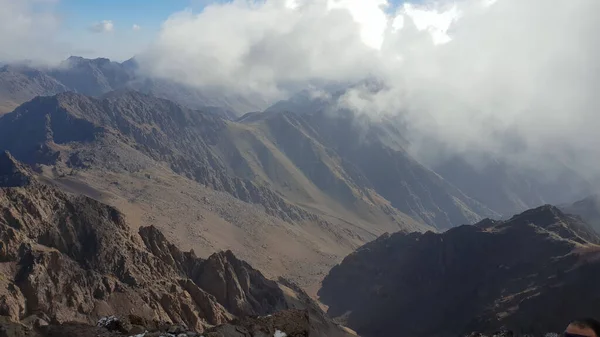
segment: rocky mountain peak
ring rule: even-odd
[[[68,56],[67,60],[64,61],[69,62],[77,62],[85,60],[86,59],[80,56],[77,56],[73,55],[69,57]]]
[[[20,163],[7,151],[2,151],[4,152],[0,152],[0,187],[21,187],[26,185],[30,183],[32,176],[30,170]]]
[[[111,62],[111,60],[107,58],[101,58],[89,59],[78,56],[71,56],[63,62],[64,65],[72,67],[75,67],[87,65],[92,65],[101,66],[112,63]]]
[[[581,244],[600,244],[600,237],[590,225],[577,216],[566,214],[557,207],[550,205],[544,205],[537,208],[529,210],[514,216],[506,222],[497,224],[497,228],[532,225],[552,233],[563,239],[574,241]]]
[[[514,216],[510,219],[508,223],[534,223],[538,226],[543,227],[547,227],[561,220],[566,218],[566,216],[561,210],[556,207],[552,205],[544,205],[537,208],[531,209],[519,214]]]

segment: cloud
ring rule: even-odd
[[[459,15],[457,6],[443,6],[439,8],[424,8],[406,3],[395,13],[390,14],[391,4],[386,0],[272,0],[258,1],[236,0],[230,2],[211,3],[198,13],[188,10],[174,14],[165,22],[151,48],[139,55],[140,62],[153,75],[173,78],[186,83],[203,87],[220,87],[226,90],[263,95],[268,100],[282,97],[309,84],[329,82],[354,82],[369,77],[386,74],[401,58],[391,44],[404,27],[405,19],[410,20],[426,44],[432,39],[436,43],[449,42],[448,30]]]
[[[477,151],[520,158],[548,156],[577,163],[579,167],[598,167],[596,152],[600,144],[600,117],[596,109],[600,104],[600,41],[597,37],[600,25],[594,14],[600,10],[600,0],[572,0],[549,3],[544,0],[467,0],[406,3],[394,9],[390,2],[383,0],[289,0],[239,1],[207,5],[200,13],[188,11],[174,14],[163,24],[156,42],[139,58],[147,72],[206,88],[217,88],[249,95],[258,95],[268,100],[283,98],[300,88],[334,82],[349,83],[375,77],[386,83],[384,89],[376,92],[355,88],[342,98],[340,105],[374,117],[393,116],[401,118],[416,149],[424,138],[434,139],[456,152]]]
[[[155,75],[175,78],[193,85],[219,87],[238,92],[259,94],[274,100],[294,88],[301,88],[311,81],[345,81],[362,79],[372,66],[377,67],[380,63],[377,51],[365,44],[361,37],[370,37],[376,25],[362,24],[355,21],[350,11],[325,1],[267,1],[261,2],[238,1],[210,5],[198,14],[186,11],[171,16],[163,25],[158,37],[151,48],[139,57],[140,63]],[[377,1],[373,1],[365,8],[378,8]]]
[[[44,6],[39,8],[34,9],[34,5],[43,0],[0,0],[0,44],[0,61],[9,61],[27,59],[31,59],[38,55],[45,55],[52,56],[58,53],[57,41],[55,39],[55,35],[59,28],[61,23],[60,18],[52,12],[52,8],[54,1],[45,0]]]
[[[141,30],[141,26],[140,26],[137,24],[133,24],[132,29],[133,31],[137,31]]]
[[[144,33],[134,34],[99,34],[90,40],[87,29],[72,29],[73,22],[68,23],[69,18],[65,19],[61,14],[60,0],[0,0],[0,63],[28,60],[45,65],[55,65],[72,55],[94,58],[99,57],[106,57],[116,60],[126,60],[145,48],[151,41],[153,35]],[[97,23],[91,31],[103,32],[114,31],[116,28],[113,22],[108,20]]]
[[[110,20],[104,20],[91,25],[89,28],[90,31],[96,33],[106,33],[113,32],[114,30],[114,25],[112,21]]]
[[[592,0],[579,0],[555,3],[552,7],[542,0],[519,1],[515,0],[499,0],[492,4],[483,5],[474,1],[466,1],[456,4],[461,17],[448,29],[452,42],[435,46],[423,42],[415,19],[413,28],[407,27],[387,40],[392,54],[402,58],[401,63],[385,72],[386,90],[373,94],[353,92],[346,96],[347,106],[368,114],[391,114],[401,116],[412,132],[412,139],[426,137],[439,139],[455,151],[471,152],[476,151],[516,157],[540,165],[540,155],[573,162],[573,155],[578,168],[599,166],[595,154],[600,141],[596,131],[600,124],[597,108],[600,98],[595,94],[600,88],[600,43],[596,34],[600,26],[592,13],[600,9],[600,3]]]

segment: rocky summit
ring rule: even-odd
[[[198,258],[193,251],[185,252],[170,243],[160,231],[153,227],[141,227],[137,233],[131,232],[121,213],[115,209],[90,198],[66,193],[40,181],[35,175],[6,152],[0,155],[0,283],[0,315],[4,319],[0,336],[15,336],[40,334],[50,336],[116,336],[111,329],[126,335],[135,329],[140,333],[150,330],[169,332],[167,326],[179,325],[199,334],[239,318],[248,331],[262,330],[244,319],[275,314],[283,310],[298,308],[302,311],[279,314],[285,324],[299,331],[309,331],[310,323],[309,308],[315,308],[307,301],[290,301],[290,296],[296,298],[301,295],[285,287],[287,294],[277,282],[266,279],[261,273],[237,258],[229,251],[216,253],[205,259]],[[268,333],[279,326],[279,319],[262,319]],[[239,336],[230,333],[220,334],[219,327],[212,336]],[[329,327],[335,330],[343,331],[329,320]],[[301,332],[289,336],[305,336]],[[107,320],[121,323],[107,324]]]
[[[333,268],[326,278],[319,293],[321,301],[329,306],[329,315],[339,318],[364,337],[395,336],[457,336],[477,332],[487,336],[503,329],[518,335],[540,336],[547,332],[561,332],[571,320],[580,317],[600,317],[600,236],[577,216],[567,215],[554,206],[544,206],[517,215],[506,221],[485,220],[473,226],[461,226],[441,234],[429,233],[396,234],[383,236],[346,257],[341,264]]]

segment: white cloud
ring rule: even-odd
[[[90,31],[96,33],[106,33],[113,32],[114,30],[114,25],[112,21],[110,20],[104,20],[94,24],[89,27]]]
[[[570,158],[570,163],[585,171],[588,166],[598,168],[597,149],[600,144],[600,137],[596,131],[600,125],[600,117],[597,112],[600,98],[596,93],[600,88],[600,41],[597,36],[600,26],[593,13],[600,9],[600,2],[592,0],[578,0],[554,3],[550,6],[543,0],[500,0],[493,2],[462,1],[457,3],[456,11],[461,17],[447,31],[453,40],[443,45],[433,46],[424,42],[418,29],[405,28],[387,40],[391,54],[400,55],[403,62],[384,73],[389,89],[375,94],[354,93],[345,98],[355,107],[360,106],[362,112],[372,114],[399,114],[411,128],[413,141],[425,137],[437,139],[456,151],[483,151],[530,161],[539,166],[545,165],[539,159],[544,156],[560,160]]]
[[[137,34],[99,34],[90,40],[87,29],[73,29],[71,19],[61,16],[60,5],[60,0],[0,0],[0,55],[0,63],[15,61],[30,60],[38,63],[51,64],[57,64],[72,55],[94,58],[99,57],[106,57],[116,60],[127,60],[148,46],[154,36],[141,32]],[[113,21],[108,20],[95,24],[92,31],[105,32],[113,32],[117,29]]]
[[[454,4],[448,8],[439,9],[435,8],[423,8],[407,3],[405,3],[402,12],[411,18],[415,26],[419,30],[427,30],[431,35],[433,40],[436,44],[449,42],[451,39],[448,34],[448,30],[454,21],[458,20],[459,16],[458,6]]]
[[[57,50],[56,46],[55,35],[59,28],[60,24],[60,20],[58,16],[54,15],[52,11],[34,10],[34,4],[41,0],[0,0],[0,47],[0,61],[7,61],[25,59],[32,59],[39,55],[55,55]],[[47,6],[51,7],[52,3],[48,0]]]
[[[549,3],[545,0],[463,0],[402,5],[391,14],[389,2],[382,0],[279,0],[249,1],[237,0],[230,3],[211,4],[200,13],[184,12],[175,14],[165,22],[153,46],[139,58],[143,65],[155,75],[168,77],[203,87],[215,87],[230,91],[261,96],[271,100],[283,97],[296,89],[327,82],[351,82],[370,77],[381,78],[388,86],[378,93],[353,91],[344,98],[351,108],[372,115],[392,114],[401,116],[408,126],[413,140],[426,136],[438,139],[457,151],[477,149],[497,153],[520,152],[523,156],[536,153],[580,154],[581,161],[595,159],[596,150],[600,145],[598,107],[600,103],[600,41],[597,37],[600,23],[594,16],[600,9],[599,0],[568,0]],[[514,149],[516,143],[521,145],[519,152]]]
[[[259,3],[241,1],[207,6],[202,13],[197,14],[187,11],[175,14],[165,22],[153,47],[140,57],[140,63],[147,65],[155,75],[171,77],[200,86],[217,86],[240,92],[257,92],[269,98],[279,97],[282,91],[296,85],[302,87],[312,80],[345,81],[362,79],[370,64],[375,67],[380,64],[376,50],[367,46],[361,38],[361,25],[356,22],[348,10],[335,8],[326,1],[297,2],[297,8],[284,1],[267,0]]]
[[[141,26],[140,26],[137,24],[133,24],[132,29],[133,31],[137,31],[141,30]]]
[[[328,0],[328,9],[338,9],[347,10],[355,21],[360,25],[360,35],[364,43],[373,48],[380,49],[383,42],[384,38],[384,33],[388,25],[388,17],[383,10],[389,6],[387,0],[372,0],[368,1],[362,0]]]
[[[430,8],[406,4],[394,15],[389,15],[390,3],[386,0],[272,0],[258,1],[236,0],[231,2],[210,4],[197,14],[189,10],[172,15],[163,25],[158,37],[152,47],[138,58],[154,75],[170,77],[198,86],[215,86],[242,92],[259,92],[268,98],[279,97],[294,88],[302,88],[307,83],[329,81],[349,82],[384,74],[402,58],[392,44],[407,19],[427,38],[437,43],[449,42],[448,30],[459,15],[457,6],[449,6]]]

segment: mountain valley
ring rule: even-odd
[[[563,202],[589,193],[590,183],[564,166],[564,178],[553,181],[541,179],[541,174],[491,157],[482,168],[459,156],[431,164],[414,152],[401,121],[391,118],[378,120],[337,107],[345,88],[339,89],[326,101],[302,93],[264,109],[265,104],[209,94],[178,84],[139,75],[135,59],[122,63],[71,57],[56,69],[6,64],[0,68],[0,145],[1,218],[0,314],[15,324],[11,329],[49,337],[68,333],[113,336],[130,333],[92,325],[114,315],[126,325],[142,317],[146,330],[162,334],[168,325],[185,324],[186,330],[236,337],[233,331],[245,331],[246,336],[274,335],[276,325],[286,325],[291,336],[345,337],[357,333],[362,336],[462,336],[473,332],[492,333],[500,329],[536,334],[561,330],[572,314],[597,314],[597,297],[577,295],[578,290],[594,293],[600,237],[592,228],[599,222],[596,197],[569,204]],[[566,319],[553,320],[557,312]]]

